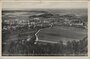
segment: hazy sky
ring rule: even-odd
[[[88,7],[88,3],[86,2],[42,2],[44,3],[36,2],[3,2],[2,6],[4,10],[5,9],[17,10],[20,9],[18,10],[22,9],[26,9],[39,8],[67,8],[65,9],[70,8],[87,8]]]

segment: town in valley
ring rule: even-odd
[[[5,56],[16,56],[20,55],[29,56],[87,56],[88,50],[88,38],[87,40],[88,34],[87,36],[88,30],[88,14],[87,9],[36,9],[34,10],[3,10],[2,13],[2,55]]]

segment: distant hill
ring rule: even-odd
[[[41,13],[39,12],[45,13],[49,12],[55,14],[59,13],[58,14],[60,13],[63,14],[63,13],[68,14],[75,14],[80,15],[87,14],[88,10],[89,9],[85,9],[84,8],[80,9],[38,9],[26,10],[1,10],[4,12],[30,12]]]
[[[79,16],[82,17],[81,20],[87,21],[87,14],[88,10],[86,9],[35,9],[31,10],[2,10],[3,19],[7,20],[11,18],[12,19],[16,19],[16,18],[20,20],[25,19],[26,20],[30,18],[31,17],[44,17],[42,18],[54,17],[58,19],[61,17],[66,17],[64,18],[68,17],[66,18],[73,18],[71,19],[76,18],[78,18],[75,16]]]

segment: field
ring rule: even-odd
[[[43,40],[52,41],[56,42],[62,40],[65,44],[67,41],[78,40],[82,40],[85,36],[86,38],[87,31],[85,29],[73,27],[59,26],[54,26],[56,27],[48,28],[44,29],[39,32],[38,35],[39,40]]]

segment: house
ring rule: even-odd
[[[82,26],[83,26],[83,25],[82,21],[81,21],[77,19],[73,19],[75,20],[71,20],[70,23],[71,25]]]
[[[3,23],[8,24],[10,24],[10,20],[4,20]]]
[[[44,20],[43,23],[49,23],[49,21],[48,20]]]

